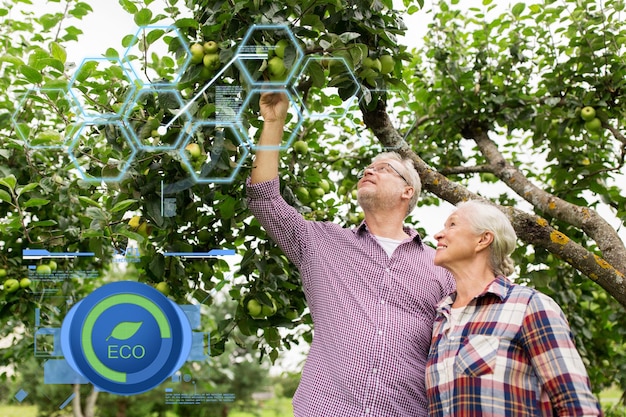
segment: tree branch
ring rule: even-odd
[[[626,282],[623,265],[618,269],[605,260],[599,257],[550,226],[547,220],[512,207],[497,206],[508,216],[519,238],[526,243],[543,248],[556,255],[597,283],[616,299],[621,304],[626,308]],[[375,134],[383,146],[395,150],[404,156],[412,159],[422,181],[422,185],[424,189],[453,204],[470,199],[485,199],[457,183],[451,181],[424,162],[409,146],[394,128],[385,109],[385,103],[379,102],[376,108],[372,110],[362,108],[364,124]],[[529,199],[531,193],[540,192],[547,194],[533,186],[521,174],[503,160],[490,163],[498,165],[496,174],[510,186],[514,185],[519,189],[522,183],[530,187],[527,192],[522,186],[520,195],[529,194],[524,197]],[[599,225],[589,225],[590,220],[596,213],[586,208],[575,207],[581,217],[585,217],[583,225],[595,233]],[[566,206],[556,204],[554,196],[547,195],[546,202],[541,201],[541,206],[555,205],[556,207],[545,211],[559,214]],[[613,229],[609,233],[616,235]],[[616,251],[608,251],[614,255]],[[532,204],[534,199],[529,200]]]

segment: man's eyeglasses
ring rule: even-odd
[[[406,178],[395,168],[389,163],[383,163],[381,164],[367,167],[356,174],[359,179],[365,175],[366,171],[378,172],[382,173],[391,174],[395,173],[406,182],[406,184],[410,185]]]

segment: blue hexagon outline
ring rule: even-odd
[[[80,174],[82,179],[88,182],[118,182],[125,176],[137,152],[137,150],[133,144],[132,139],[129,135],[129,130],[123,124],[123,120],[111,119],[106,119],[99,123],[92,120],[82,122],[80,127],[76,132],[72,141],[68,148],[68,156],[72,161],[77,170]],[[95,125],[102,125],[105,124],[115,124],[119,126],[125,139],[131,148],[131,153],[117,177],[87,177],[73,153],[76,144],[79,140],[80,135],[86,126]]]
[[[289,82],[304,59],[304,53],[298,43],[290,28],[286,25],[282,24],[253,24],[248,30],[242,39],[241,43],[234,53],[238,61],[242,61],[242,56],[244,57],[249,54],[240,50],[248,45],[245,43],[251,38],[253,33],[257,30],[284,30],[294,46],[296,50],[296,58],[287,76],[284,80],[278,81],[255,81],[243,63],[239,62],[240,66],[239,67],[249,85],[254,87],[265,86],[284,86]]]
[[[191,52],[186,40],[180,33],[176,26],[168,25],[167,26],[161,25],[146,25],[138,27],[138,28],[129,45],[123,54],[122,59],[130,68],[130,69],[138,81],[143,85],[175,86],[180,80],[187,69],[191,61]],[[133,64],[127,57],[131,50],[135,45],[138,40],[138,38],[142,31],[148,29],[162,29],[166,31],[172,30],[180,40],[182,45],[185,50],[187,56],[183,62],[178,72],[175,72],[176,76],[172,82],[144,82],[143,81],[136,70]]]
[[[226,63],[222,67],[217,73],[213,75],[211,79],[207,81],[202,88],[195,93],[193,97],[190,98],[184,108],[186,110],[200,97],[205,93],[207,89],[211,87],[219,78],[220,76],[224,74],[231,65],[237,65],[237,57],[233,57]],[[195,116],[191,116],[192,120],[202,121],[205,120],[215,120],[213,119],[206,119],[196,118]],[[244,89],[243,85],[241,89]]]
[[[173,145],[163,146],[147,146],[140,141],[133,129],[128,129],[137,146],[142,150],[147,151],[166,151],[176,149],[181,143],[183,139],[185,129],[189,127],[189,124],[194,118],[188,113],[189,103],[185,103],[180,92],[172,86],[163,84],[155,84],[153,85],[147,85],[140,89],[135,91],[123,115],[123,120],[128,121],[129,113],[132,109],[131,103],[136,103],[137,98],[144,92],[155,91],[163,91],[173,93],[175,93],[181,107],[175,118],[176,119],[180,118],[182,113],[186,114],[188,119],[183,126],[183,130]]]
[[[290,86],[293,90],[294,95],[300,102],[305,110],[305,114],[303,114],[307,119],[316,120],[327,118],[337,119],[338,118],[344,117],[350,107],[356,102],[360,101],[358,98],[362,89],[361,84],[343,56],[333,57],[308,56],[304,62],[301,70],[295,78],[298,79],[305,71],[309,62],[312,61],[320,61],[324,59],[336,61],[340,61],[345,67],[350,76],[353,80],[356,86],[355,93],[351,98],[344,102],[340,108],[343,108],[343,112],[339,114],[333,115],[329,113],[311,113],[297,90],[295,85]]]
[[[294,100],[289,89],[285,88],[273,88],[273,89],[265,87],[266,88],[258,88],[250,90],[241,107],[237,118],[240,119],[242,114],[249,104],[253,95],[263,93],[271,93],[280,92],[285,93],[296,111],[298,120],[285,144],[281,144],[280,146],[261,146],[257,145],[250,140],[247,133],[243,129],[243,123],[238,123],[242,128],[242,135],[244,135],[249,145],[252,150],[276,150],[283,151],[288,149],[291,145],[303,123],[304,119],[299,109],[297,104]]]
[[[389,89],[369,89],[370,92],[389,92],[400,93],[398,96],[405,104],[408,109],[408,103],[405,96],[399,90]],[[406,134],[402,137],[403,141],[406,141],[406,138],[418,121],[416,119],[409,127],[406,132]],[[383,149],[391,151],[399,148],[397,147],[383,147]],[[363,100],[363,97],[360,97],[357,103],[360,104],[361,100]]]
[[[124,67],[124,63],[120,58],[114,57],[87,57],[82,60],[80,65],[79,65],[68,83],[68,91],[74,98],[83,117],[83,119],[87,121],[92,120],[117,119],[121,118],[130,98],[133,94],[137,87],[132,76],[128,73],[128,69]],[[88,61],[116,61],[119,63],[120,67],[128,79],[130,87],[130,89],[126,94],[126,96],[122,105],[118,111],[114,113],[87,113],[80,103],[80,100],[75,95],[74,91],[76,79],[82,68]]]
[[[196,183],[204,184],[213,183],[231,183],[243,165],[243,163],[248,156],[249,155],[248,142],[243,140],[240,135],[242,131],[237,122],[226,122],[211,120],[205,120],[193,123],[190,130],[182,144],[179,150],[180,155],[183,163],[191,174],[192,177]],[[240,159],[237,165],[230,176],[225,178],[209,178],[199,177],[196,173],[193,167],[189,161],[186,154],[185,148],[191,139],[195,131],[202,126],[209,126],[224,127],[229,129],[234,133],[236,138],[244,150],[244,154]]]
[[[63,93],[68,99],[76,111],[80,110],[80,104],[73,95],[69,92],[67,88],[45,88],[35,87],[27,90],[23,95],[15,110],[11,115],[11,123],[13,126],[17,135],[26,143],[29,148],[34,149],[63,149],[69,141],[68,133],[64,134],[64,142],[57,145],[30,145],[30,138],[24,137],[18,126],[18,122],[16,118],[19,112],[22,110],[22,106],[31,92],[40,92],[53,91]]]

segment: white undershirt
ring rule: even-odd
[[[394,251],[402,242],[402,240],[396,240],[394,239],[377,236],[375,236],[378,242],[385,251],[389,257],[391,257]]]

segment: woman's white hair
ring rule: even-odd
[[[514,271],[514,263],[510,255],[514,250],[516,245],[517,237],[514,229],[506,215],[496,207],[488,203],[476,200],[471,200],[458,203],[455,209],[462,210],[469,215],[465,216],[469,222],[472,229],[477,235],[488,231],[492,233],[494,238],[490,248],[490,261],[492,269],[495,275],[499,275],[510,276]]]
[[[421,180],[412,160],[407,158],[403,158],[398,152],[384,152],[377,155],[372,159],[372,163],[384,159],[397,161],[402,165],[403,169],[402,174],[406,179],[410,186],[412,186],[414,190],[414,194],[409,201],[407,216],[413,211],[417,204],[421,191]]]

